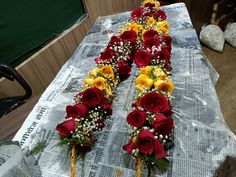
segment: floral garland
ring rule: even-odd
[[[111,105],[118,85],[130,75],[133,60],[138,67],[145,67],[140,70],[140,75],[136,81],[136,85],[139,90],[138,98],[142,98],[134,105],[136,112],[131,113],[127,116],[132,118],[132,115],[140,115],[150,122],[156,117],[163,115],[170,117],[171,111],[168,101],[164,95],[166,94],[170,99],[170,94],[173,89],[173,84],[168,75],[171,70],[170,61],[171,37],[167,36],[169,23],[165,21],[166,16],[162,10],[158,10],[159,2],[154,0],[144,1],[143,6],[134,10],[131,14],[132,19],[122,28],[118,36],[112,36],[109,43],[101,53],[99,57],[95,59],[96,67],[88,73],[88,77],[84,79],[81,92],[74,96],[75,104],[66,106],[66,112],[65,121],[57,125],[55,129],[59,132],[60,138],[59,145],[67,145],[70,147],[72,160],[71,167],[71,176],[75,177],[75,163],[74,165],[75,154],[80,154],[89,151],[95,142],[95,138],[96,132],[101,130],[105,126],[104,121],[106,117],[112,114],[112,110]],[[133,128],[131,142],[123,148],[134,156],[140,158],[142,154],[136,152],[137,148],[136,145],[140,140],[140,136],[147,131],[148,122]],[[154,94],[157,99],[154,103],[158,103],[164,100],[165,105],[160,108],[153,108],[154,113],[149,110],[143,100],[150,103],[149,94]],[[162,143],[158,144],[161,148],[166,139],[163,136]],[[163,121],[155,124],[161,124],[166,125],[166,121]],[[157,105],[152,103],[150,107],[154,107]],[[161,151],[162,156],[167,154]],[[130,146],[135,147],[130,151]],[[156,89],[152,89],[154,83]],[[136,137],[137,142],[133,143]],[[157,144],[157,140],[152,139]],[[153,92],[149,93],[151,89]],[[169,135],[167,131],[166,136]],[[173,120],[169,118],[167,120]]]
[[[156,167],[160,170],[163,171],[167,170],[168,164],[167,155],[166,151],[172,147],[173,143],[171,139],[171,134],[174,127],[174,123],[172,117],[171,118],[172,112],[170,102],[171,98],[171,94],[174,88],[174,85],[170,77],[170,72],[172,69],[170,63],[171,42],[172,38],[166,34],[168,34],[168,28],[170,24],[165,20],[166,16],[164,12],[158,9],[159,5],[159,2],[154,0],[145,0],[142,6],[132,11],[131,15],[132,17],[132,21],[126,24],[124,30],[131,28],[137,31],[140,46],[139,47],[135,54],[134,59],[136,66],[140,68],[138,77],[136,79],[136,85],[137,93],[136,102],[132,104],[133,109],[127,116],[127,122],[130,126],[131,130],[131,136],[128,144],[124,145],[123,149],[133,156],[138,162],[137,176],[141,177],[141,163],[145,162],[149,170],[149,176],[152,168]]]

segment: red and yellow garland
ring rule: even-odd
[[[119,84],[129,76],[133,61],[140,69],[140,73],[136,80],[136,86],[138,90],[137,102],[133,104],[134,110],[127,115],[127,120],[131,127],[131,137],[129,143],[122,148],[134,156],[138,161],[140,165],[144,161],[158,166],[159,158],[166,158],[166,144],[170,141],[169,136],[173,127],[173,121],[171,117],[172,112],[169,102],[174,85],[169,76],[171,69],[170,63],[171,37],[167,35],[168,31],[169,23],[165,21],[166,17],[164,11],[158,9],[160,2],[153,0],[146,0],[141,7],[134,10],[131,14],[132,19],[121,29],[120,35],[111,37],[110,41],[107,46],[95,60],[97,66],[88,73],[88,77],[84,79],[83,90],[74,97],[75,103],[66,107],[66,112],[65,121],[57,125],[56,130],[59,132],[61,145],[69,145],[72,153],[71,176],[75,176],[75,154],[80,154],[90,150],[95,141],[95,133],[100,130],[105,126],[104,121],[105,117],[112,114],[111,106],[115,92]],[[141,173],[139,166],[138,174]]]
[[[127,23],[124,29],[130,28],[136,31],[138,35],[139,47],[135,54],[134,59],[136,66],[140,68],[139,73],[136,79],[136,88],[138,91],[136,98],[136,102],[132,104],[133,110],[127,115],[127,122],[130,126],[131,130],[131,136],[128,144],[124,145],[123,149],[133,156],[137,161],[138,166],[137,171],[137,177],[141,177],[141,165],[144,161],[150,170],[155,167],[162,171],[166,170],[168,166],[167,153],[166,151],[171,148],[173,144],[170,136],[174,127],[174,123],[172,117],[172,112],[170,102],[172,92],[174,88],[174,84],[170,77],[170,72],[172,69],[170,63],[171,42],[172,38],[168,34],[168,28],[170,24],[165,20],[166,16],[164,12],[158,9],[159,5],[159,2],[154,0],[146,0],[141,7],[134,10],[131,14],[132,18],[131,22]]]

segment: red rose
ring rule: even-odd
[[[144,9],[141,7],[137,7],[139,8],[134,9],[131,14],[132,20],[137,20],[142,17],[143,13],[144,13]]]
[[[110,62],[113,57],[115,56],[115,52],[112,50],[108,48],[103,52],[101,52],[100,60],[104,61],[105,62]]]
[[[121,60],[117,63],[118,67],[118,72],[120,76],[123,75],[129,75],[130,71],[131,73],[131,68],[129,64],[125,61],[123,60]]]
[[[131,49],[131,53],[135,53],[137,51],[138,45],[134,44],[136,43],[131,43],[130,46],[131,46],[130,51]]]
[[[66,118],[68,118],[72,117],[73,118],[77,118],[86,117],[88,110],[87,106],[83,104],[76,104],[73,106],[68,106],[66,107],[66,111],[67,113]]]
[[[172,48],[171,45],[167,46],[163,45],[161,49],[164,50],[166,50],[171,53]]]
[[[132,30],[128,30],[130,31],[126,31],[122,33],[120,37],[123,42],[127,43],[131,42],[129,43],[133,43],[136,42],[137,36],[136,32]]]
[[[96,59],[94,60],[96,64],[98,64],[103,61],[101,59],[100,57],[96,57],[98,58],[94,58]]]
[[[130,155],[131,154],[133,149],[135,148],[135,147],[132,141],[132,137],[129,141],[129,143],[123,146],[123,150],[127,151]]]
[[[149,39],[158,39],[158,32],[156,30],[152,29],[145,31],[143,35],[144,41],[145,41]]]
[[[168,62],[170,59],[170,53],[166,50],[162,50],[154,53],[154,58],[160,61]]]
[[[67,120],[62,123],[57,125],[56,130],[59,132],[60,136],[65,137],[67,137],[71,135],[72,133],[70,132],[74,132],[76,130],[76,126],[75,121],[74,119],[69,119],[71,120]]]
[[[163,21],[166,19],[166,15],[164,11],[160,10],[158,10],[154,12],[154,19],[160,21],[158,20]]]
[[[145,111],[137,110],[133,110],[135,111],[130,112],[127,117],[127,121],[129,125],[130,123],[130,125],[135,127],[140,128],[147,122],[146,117],[147,119],[147,115]]]
[[[137,108],[142,106],[141,103],[141,99],[138,100],[138,101],[132,104],[132,107]]]
[[[138,50],[135,54],[134,61],[135,59],[135,65],[136,63],[137,67],[144,67],[149,65],[151,61],[151,57],[149,53],[149,52],[142,50]]]
[[[157,113],[167,113],[169,114],[171,109],[170,108],[169,103],[166,97],[154,91],[147,94],[141,98],[141,104],[143,108],[147,111]]]
[[[83,95],[81,99],[82,103],[88,106],[89,107],[95,107],[101,103],[102,103],[104,99],[104,95],[102,91],[95,87],[90,88],[86,89],[83,93]]]
[[[111,103],[109,101],[105,100],[101,103],[101,107],[105,112],[106,110],[106,115],[111,115],[112,113]]]
[[[113,45],[118,46],[120,41],[122,40],[120,38],[116,36],[112,36],[108,45],[108,46],[112,46]]]
[[[95,123],[97,125],[95,126],[101,129],[105,126],[104,120],[102,119],[97,119]]]
[[[172,71],[172,66],[168,63],[164,65],[164,68],[168,71]]]
[[[146,17],[151,17],[152,15],[152,13],[150,12],[146,12],[142,15]]]
[[[146,3],[145,6],[146,7],[151,11],[152,11],[155,6],[155,4],[151,3]]]
[[[145,40],[144,43],[144,48],[147,49],[152,49],[153,46],[157,47],[161,44],[160,43],[157,39],[147,39],[149,40]]]
[[[172,38],[169,36],[163,36],[162,41],[167,45],[165,46],[170,46],[172,41]]]
[[[138,135],[137,140],[135,144],[135,148],[138,148],[140,152],[146,155],[149,154],[154,153],[157,158],[161,158],[166,157],[166,153],[163,146],[159,141],[155,139],[153,133],[148,130],[141,130],[139,134]]]
[[[166,117],[162,114],[157,114],[156,116],[155,114],[154,120],[152,124],[153,127],[158,134],[167,135],[168,135],[172,132],[171,131],[174,127],[174,123],[172,118],[168,118]]]
[[[156,158],[163,158],[167,156],[167,154],[163,146],[159,140],[156,140],[155,144],[156,142],[154,152]]]

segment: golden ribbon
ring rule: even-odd
[[[138,165],[137,172],[137,177],[141,177],[141,166],[142,160],[140,159],[138,159],[138,162],[137,167]]]
[[[73,143],[72,147],[71,156],[71,177],[75,177],[75,146]]]

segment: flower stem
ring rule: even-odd
[[[71,177],[75,177],[75,146],[73,143],[72,147],[71,156]]]
[[[141,177],[141,166],[142,160],[140,159],[138,159],[138,163],[137,166],[138,164],[137,173],[137,177]]]

